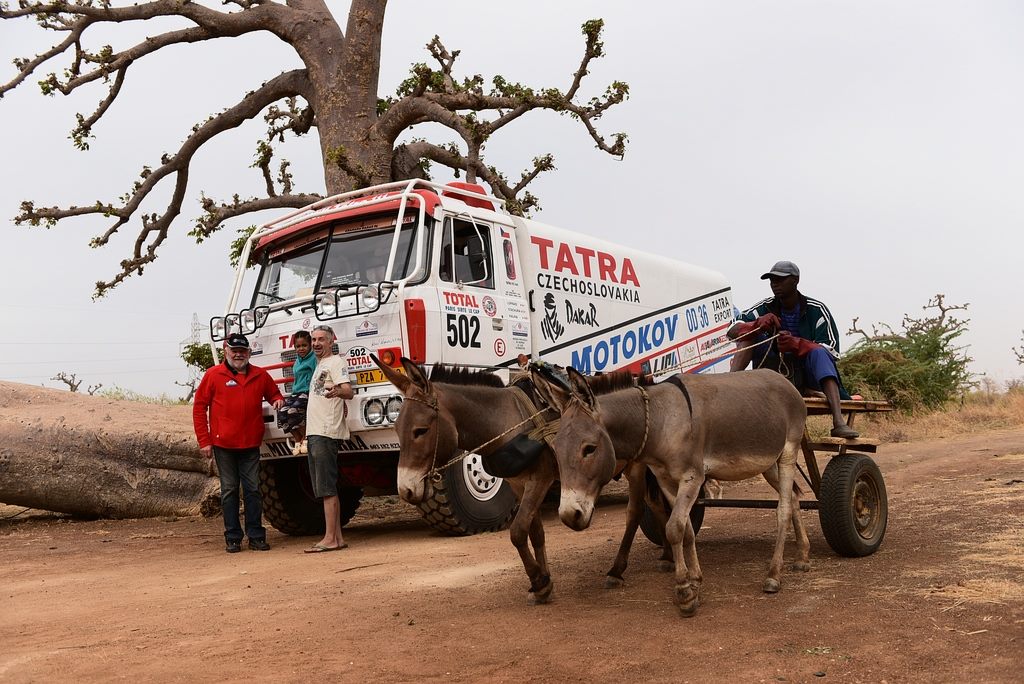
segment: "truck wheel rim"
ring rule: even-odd
[[[487,501],[493,498],[499,491],[502,480],[489,474],[484,469],[480,455],[470,453],[464,458],[462,471],[468,492],[478,501]]]

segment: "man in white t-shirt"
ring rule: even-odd
[[[316,325],[311,331],[312,349],[318,361],[311,380],[306,415],[306,428],[309,470],[315,496],[323,500],[325,520],[325,533],[323,539],[304,551],[309,554],[338,550],[347,547],[342,535],[337,484],[338,478],[338,456],[342,440],[350,437],[345,418],[347,413],[345,400],[351,399],[354,395],[347,371],[346,360],[333,352],[335,337],[333,329],[326,325]]]

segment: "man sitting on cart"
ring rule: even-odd
[[[805,296],[798,291],[800,271],[792,261],[780,261],[760,277],[769,281],[774,296],[763,300],[741,314],[740,319],[726,334],[737,343],[737,351],[731,362],[731,371],[743,370],[753,359],[754,367],[770,368],[787,374],[798,388],[822,391],[827,399],[833,416],[832,437],[855,438],[860,435],[843,421],[840,402],[841,396],[848,398],[840,383],[836,361],[839,355],[839,337],[837,327],[829,310],[822,302]]]

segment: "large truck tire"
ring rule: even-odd
[[[509,485],[501,479],[490,475],[484,470],[479,455],[467,454],[465,458],[448,466],[442,473],[439,481],[432,480],[425,500],[418,505],[429,525],[447,536],[462,536],[504,529],[510,522],[517,507],[514,493]]]
[[[323,505],[313,494],[306,458],[285,458],[278,460],[262,460],[260,470],[260,487],[263,503],[263,514],[269,524],[282,533],[295,536],[323,535],[325,528]],[[342,526],[351,520],[361,501],[362,489],[358,487],[338,487]]]

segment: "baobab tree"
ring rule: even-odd
[[[627,140],[624,133],[602,134],[596,127],[605,111],[628,98],[628,84],[614,80],[602,93],[585,100],[580,89],[592,61],[604,56],[601,19],[583,23],[583,55],[566,88],[532,88],[496,75],[487,86],[480,75],[457,78],[454,67],[460,51],[447,49],[437,35],[425,46],[432,62],[413,64],[409,76],[388,96],[381,96],[378,86],[386,0],[353,0],[344,29],[323,0],[227,0],[215,6],[179,0],[155,0],[117,6],[110,0],[18,0],[16,6],[0,0],[0,19],[33,21],[57,35],[55,43],[35,56],[14,58],[15,76],[0,86],[0,96],[33,80],[49,95],[70,95],[83,86],[103,82],[108,89],[93,111],[78,116],[70,137],[76,147],[87,149],[95,126],[130,85],[128,74],[133,66],[164,49],[219,39],[238,39],[257,32],[269,32],[293,49],[304,67],[272,75],[254,75],[252,86],[234,105],[194,125],[179,148],[142,167],[139,178],[115,201],[98,200],[83,206],[41,206],[30,200],[23,201],[16,223],[51,226],[71,217],[98,217],[110,222],[89,244],[100,248],[127,225],[139,227],[133,250],[113,276],[95,284],[98,297],[153,261],[189,196],[188,178],[197,151],[218,136],[262,116],[267,125],[266,135],[257,142],[256,164],[265,182],[265,195],[219,201],[198,192],[201,210],[190,233],[200,243],[229,220],[256,211],[299,207],[321,198],[319,193],[295,188],[287,159],[274,163],[275,147],[289,136],[317,135],[324,172],[324,188],[331,194],[393,180],[428,177],[432,163],[465,175],[470,182],[482,181],[516,213],[526,213],[539,202],[526,188],[539,174],[554,168],[552,156],[540,152],[515,182],[483,160],[483,147],[497,131],[536,109],[555,112],[575,118],[600,151],[621,157]],[[186,20],[188,26],[158,33],[122,49],[87,42],[102,31],[125,30],[136,36],[140,29],[170,17]],[[454,133],[455,142],[433,142],[421,139],[400,143],[400,136],[413,126],[437,123]],[[144,199],[170,194],[166,207],[150,214],[140,210]]]

